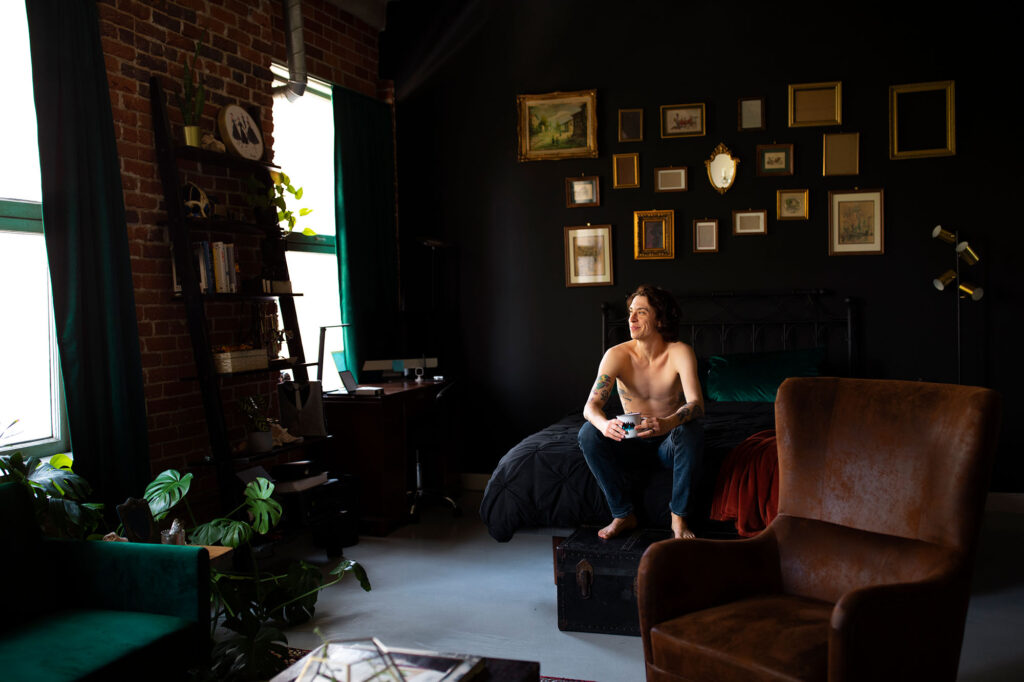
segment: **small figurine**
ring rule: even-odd
[[[204,149],[222,153],[226,151],[224,143],[218,140],[209,132],[204,132],[201,138],[201,147]]]

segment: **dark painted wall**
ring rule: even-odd
[[[435,322],[428,345],[442,353],[448,373],[461,377],[464,394],[465,471],[489,472],[508,446],[583,404],[600,358],[600,302],[619,300],[639,282],[651,281],[681,293],[822,287],[856,297],[862,304],[864,328],[863,373],[869,377],[956,381],[953,297],[935,290],[930,281],[954,262],[949,247],[929,237],[935,223],[960,231],[984,259],[968,273],[987,290],[983,301],[963,306],[963,383],[993,386],[1004,393],[1009,422],[1023,405],[1014,393],[1022,366],[1007,330],[1020,319],[1019,255],[1022,243],[1014,208],[1019,169],[1020,124],[1014,117],[1019,97],[1007,82],[966,60],[972,54],[999,65],[1007,48],[996,22],[959,17],[901,20],[884,13],[847,11],[835,16],[772,3],[701,6],[694,3],[520,0],[434,3],[392,2],[382,48],[382,75],[396,79],[400,230],[403,238],[403,282],[409,309]],[[597,88],[599,158],[517,163],[516,94]],[[956,81],[956,157],[893,161],[888,158],[889,85],[950,79]],[[885,190],[885,255],[828,257],[827,253],[827,192],[858,187]],[[589,223],[613,225],[615,286],[567,289],[564,285],[563,226]],[[824,128],[787,128],[787,84],[841,80],[843,125]],[[675,209],[676,259],[668,261],[633,260],[633,210]],[[860,175],[852,177],[821,177],[822,133],[860,131]],[[707,135],[698,138],[660,139],[659,105],[706,102]],[[793,177],[763,178],[754,176],[756,144],[794,143],[796,173]],[[734,188],[721,196],[707,182],[703,161],[720,141],[742,160]],[[1019,435],[1005,428],[995,488],[1022,490]],[[601,176],[601,206],[566,209],[563,180],[582,174]],[[810,220],[775,221],[776,191],[779,187],[810,189]],[[766,97],[767,131],[737,133],[737,97]],[[612,190],[611,155],[639,151],[641,188]],[[428,316],[429,251],[414,239],[425,235],[448,243],[439,262],[441,302]],[[688,165],[691,191],[674,194],[653,193],[653,167]],[[768,236],[732,236],[731,210],[768,208]],[[714,255],[690,253],[692,220],[718,218],[720,251]],[[617,143],[617,110],[644,108],[644,142]]]

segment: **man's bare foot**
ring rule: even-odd
[[[625,517],[619,518],[613,518],[612,522],[607,526],[598,531],[598,536],[603,539],[609,539],[614,537],[637,526],[637,517],[631,513]]]
[[[693,539],[697,536],[688,528],[685,518],[672,513],[671,515],[672,519],[671,521],[672,529],[675,538],[680,539]]]

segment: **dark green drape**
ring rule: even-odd
[[[41,172],[43,225],[50,269],[56,326],[76,471],[93,485],[95,498],[108,504],[122,502],[128,495],[140,497],[150,476],[146,417],[139,343],[120,171],[95,0],[27,0],[26,5],[29,26]]]
[[[392,113],[390,105],[335,85],[332,91],[335,130],[336,238],[341,296],[342,322],[354,325],[345,329],[345,351],[348,368],[358,377],[363,360],[386,357],[396,349],[398,298],[398,265],[396,228]]]

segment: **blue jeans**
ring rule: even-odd
[[[692,478],[702,459],[704,444],[704,432],[702,424],[695,420],[676,427],[666,436],[654,438],[635,438],[616,441],[606,437],[587,421],[578,433],[578,442],[588,464],[605,496],[613,517],[622,518],[633,512],[633,506],[626,471],[647,465],[655,454],[662,467],[673,470],[672,492],[669,506],[672,513],[682,517],[687,516]]]

